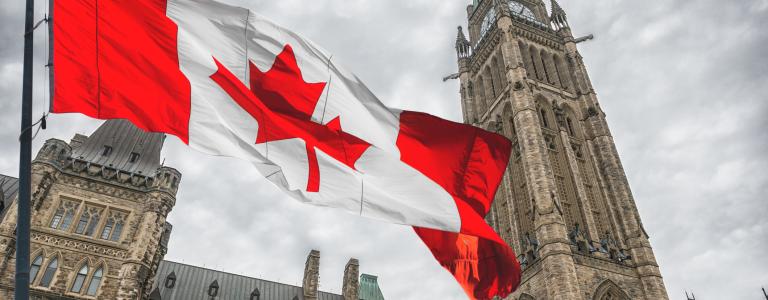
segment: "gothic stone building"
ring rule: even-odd
[[[646,232],[643,227],[611,134],[577,47],[584,38],[574,38],[562,8],[553,0],[549,15],[542,0],[480,0],[467,7],[469,40],[460,26],[456,43],[461,91],[464,122],[506,135],[513,143],[513,152],[505,178],[487,220],[507,243],[518,253],[523,270],[521,286],[509,299],[668,299],[667,293]]]
[[[32,297],[38,299],[136,299],[147,292],[158,264],[165,254],[171,227],[165,220],[175,201],[181,174],[173,168],[160,166],[160,153],[165,135],[143,132],[126,121],[108,121],[90,136],[76,135],[69,143],[56,139],[47,140],[32,163],[31,232],[30,273]],[[6,205],[0,226],[0,299],[12,299],[15,264],[15,245],[16,205]]]
[[[91,136],[77,135],[68,143],[57,139],[47,140],[32,163],[32,200],[30,271],[31,295],[33,299],[167,299],[352,300],[358,300],[358,262],[353,259],[346,267],[342,296],[318,291],[319,252],[313,250],[308,257],[302,288],[269,282],[162,260],[167,250],[171,226],[165,219],[175,203],[181,175],[177,170],[161,165],[160,156],[165,134],[145,132],[122,120],[105,121]],[[0,174],[0,299],[12,299],[14,286],[16,205],[18,180]]]

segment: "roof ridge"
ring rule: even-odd
[[[195,265],[168,260],[161,261],[164,262],[171,263],[181,265],[213,272],[236,276],[241,277],[245,277],[245,278],[258,280],[271,283],[284,285],[298,288],[302,288],[304,287],[291,284],[265,279],[234,273],[226,271],[221,271],[207,268]],[[318,292],[335,295],[341,295],[332,292],[322,291],[318,290]]]

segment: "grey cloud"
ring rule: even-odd
[[[671,298],[680,298],[684,289],[694,290],[701,299],[760,299],[759,286],[768,284],[768,256],[763,254],[768,247],[768,201],[764,200],[768,190],[768,117],[768,60],[764,55],[768,41],[768,0],[726,1],[711,0],[646,2],[625,0],[560,1],[576,34],[595,33],[596,39],[579,45],[608,118],[645,225],[649,232]],[[322,250],[321,281],[322,290],[339,291],[344,264],[350,256],[361,259],[361,271],[378,275],[387,299],[464,299],[463,293],[448,273],[442,270],[408,227],[372,221],[326,209],[303,205],[282,195],[247,164],[230,159],[207,156],[190,150],[174,137],[169,137],[164,154],[166,164],[178,168],[184,175],[178,202],[169,219],[175,224],[168,259],[294,284],[300,283],[305,256],[311,248]],[[227,1],[247,7],[307,36],[333,53],[337,63],[358,74],[387,105],[429,112],[458,121],[460,114],[457,82],[442,83],[439,78],[456,71],[453,43],[456,25],[465,25],[465,1],[410,0],[385,1],[297,0],[271,1]],[[17,137],[21,68],[22,1],[5,1],[0,8],[0,136],[0,174],[17,174]],[[68,139],[75,133],[89,133],[100,123],[79,115],[52,115],[49,130],[42,132],[35,142],[35,150],[49,137]],[[37,31],[36,80],[44,73],[44,35]],[[35,106],[38,116],[44,106],[39,85]]]

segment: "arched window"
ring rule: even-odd
[[[254,288],[250,295],[250,300],[260,300],[260,290],[259,292],[258,288]]]
[[[535,78],[535,71],[532,65],[531,57],[528,46],[522,41],[518,40],[518,45],[521,52],[520,52],[522,59],[523,65],[527,72],[527,77],[531,78]]]
[[[496,89],[496,85],[493,74],[490,68],[486,66],[483,78],[485,79],[486,93],[486,105],[489,109],[495,100],[496,96],[495,92],[497,88]]]
[[[101,283],[103,276],[103,268],[99,267],[94,273],[92,276],[87,289],[86,295],[93,296],[95,296]]]
[[[218,295],[219,289],[219,285],[216,279],[210,285],[208,291],[208,295],[211,297],[215,297]]]
[[[560,85],[566,90],[571,90],[570,75],[565,65],[563,60],[561,59],[559,55],[554,55],[554,65],[557,73],[560,80]]]
[[[50,227],[54,229],[59,229],[64,231],[68,230],[73,220],[75,214],[80,204],[72,201],[62,200],[54,216],[51,221]]]
[[[544,80],[544,77],[542,61],[540,56],[540,52],[533,46],[531,45],[529,49],[529,52],[531,56],[531,62],[534,69],[534,72],[535,76],[532,76],[535,78],[539,80]]]
[[[482,75],[477,77],[477,86],[475,90],[476,95],[474,101],[476,105],[476,115],[478,118],[484,114],[486,108],[485,103],[485,88],[484,81]]]
[[[501,72],[501,69],[497,67],[498,65],[498,60],[495,56],[491,60],[491,64],[490,66],[494,88],[494,99],[500,95],[501,95],[502,89],[502,80],[500,72]]]
[[[43,254],[39,254],[33,261],[30,268],[30,283],[34,282],[39,271],[42,265],[43,259]]]
[[[497,51],[499,52],[495,67],[498,68],[498,72],[500,73],[500,89],[503,90],[508,85],[507,74],[507,70],[502,51]]]
[[[74,233],[83,234],[88,236],[92,236],[95,230],[96,226],[99,222],[101,214],[102,209],[97,207],[86,207],[82,213],[79,220]]]
[[[544,127],[549,127],[549,125],[546,112],[543,108],[541,109],[540,110],[540,115],[543,128]]]
[[[571,118],[566,118],[567,128],[570,135],[571,136],[575,136],[575,132],[573,126],[573,124]]]
[[[48,264],[42,278],[40,282],[40,286],[47,287],[49,287],[52,280],[53,279],[58,267],[58,258],[54,257]]]
[[[548,83],[552,83],[553,81],[551,75],[550,73],[549,75],[548,60],[548,53],[547,53],[543,50],[541,50],[540,55],[541,64],[543,71],[543,78],[540,78],[543,80]]]
[[[71,292],[79,293],[81,291],[86,278],[88,275],[88,267],[87,263],[81,267],[76,276],[73,284],[71,288]]]
[[[166,288],[171,289],[175,287],[176,279],[176,277],[175,272],[171,272],[166,278],[164,285]]]
[[[625,293],[616,284],[609,280],[605,280],[604,282],[599,285],[595,292],[593,300],[630,300],[630,297]]]

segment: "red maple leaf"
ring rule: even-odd
[[[258,121],[259,127],[256,140],[256,144],[295,138],[299,138],[305,141],[309,163],[308,192],[318,192],[320,180],[319,167],[315,150],[317,148],[342,163],[354,169],[354,164],[371,144],[343,131],[338,117],[325,124],[314,123],[311,118],[326,83],[308,83],[304,81],[290,45],[286,45],[283,50],[276,58],[270,70],[262,73],[253,63],[249,63],[251,80],[249,89],[215,58],[218,70],[210,77],[223,89],[247,112]]]

